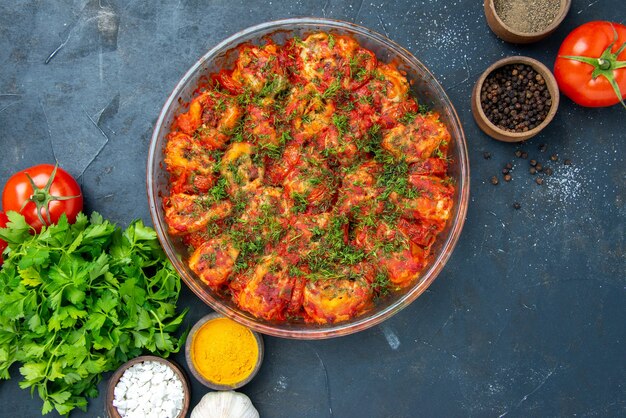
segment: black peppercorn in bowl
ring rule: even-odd
[[[495,139],[507,142],[518,142],[526,140],[536,135],[546,127],[555,116],[559,103],[559,92],[557,82],[550,70],[537,60],[523,56],[514,56],[505,58],[496,62],[486,69],[478,79],[473,89],[471,103],[474,119],[483,132]]]

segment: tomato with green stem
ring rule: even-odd
[[[556,78],[561,92],[578,104],[587,107],[605,107],[620,103],[626,108],[626,104],[623,99],[626,98],[626,25],[604,21],[593,21],[584,24],[573,30],[565,39],[560,47],[554,68],[554,74]]]
[[[73,223],[83,207],[83,199],[79,185],[69,173],[55,165],[41,164],[18,172],[9,178],[2,193],[2,203],[4,212],[13,211],[21,213],[29,223],[38,233],[44,225],[56,224],[64,212],[69,222]]]

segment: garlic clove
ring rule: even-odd
[[[251,401],[245,394],[233,391],[222,391],[220,392],[210,392],[206,394],[192,411],[190,418],[260,418],[259,413],[254,407]]]

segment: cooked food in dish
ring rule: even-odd
[[[455,187],[447,172],[450,135],[438,114],[421,107],[409,93],[409,81],[391,64],[378,62],[374,54],[357,43],[352,37],[315,32],[304,39],[292,38],[280,46],[268,41],[263,45],[240,45],[234,67],[209,76],[199,87],[186,112],[178,115],[169,132],[164,161],[170,176],[170,194],[162,201],[170,235],[179,236],[189,248],[188,266],[213,290],[232,300],[242,310],[269,321],[301,320],[323,324],[348,320],[368,310],[378,298],[413,284],[430,260],[432,246],[451,215]]]

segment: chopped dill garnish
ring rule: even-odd
[[[338,91],[339,91],[341,87],[341,83],[340,79],[335,79],[324,92],[322,95],[323,100],[324,99],[328,99],[336,95]]]
[[[335,45],[335,39],[333,35],[331,34],[329,34],[328,37],[328,45],[330,49],[333,49]]]
[[[340,137],[343,137],[344,135],[348,130],[348,119],[346,115],[333,114],[332,119],[332,121],[334,125],[337,129],[339,133]]]
[[[294,192],[290,195],[294,201],[294,205],[292,209],[292,212],[296,213],[300,213],[305,212],[308,206],[308,202],[307,195],[303,193],[298,192]]]
[[[378,296],[385,296],[390,293],[391,283],[387,273],[380,271],[382,272],[378,272],[373,282],[372,283],[372,287]]]
[[[417,113],[408,111],[410,112],[406,112],[399,120],[399,122],[405,125],[411,124],[415,119],[417,117]]]

